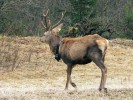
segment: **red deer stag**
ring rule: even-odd
[[[67,91],[69,83],[75,88],[77,88],[75,83],[72,81],[71,76],[72,70],[74,66],[74,65],[79,64],[86,64],[91,62],[92,60],[101,70],[102,75],[101,77],[101,81],[99,89],[99,91],[103,90],[107,92],[107,88],[105,88],[105,86],[107,75],[107,69],[104,63],[104,60],[106,52],[108,45],[108,40],[96,34],[92,35],[88,35],[83,37],[75,38],[62,38],[57,34],[59,29],[64,25],[60,23],[64,16],[63,12],[60,20],[56,25],[52,26],[51,27],[49,30],[47,30],[41,38],[41,42],[44,42],[48,44],[50,48],[50,49],[55,56],[55,59],[59,61],[61,58],[63,61],[67,66],[67,79],[65,88]],[[45,21],[46,19],[47,14],[44,14]],[[47,28],[47,26],[45,26],[46,30]],[[44,26],[44,24],[42,25]]]

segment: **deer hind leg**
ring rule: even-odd
[[[107,77],[107,69],[103,63],[103,61],[100,65],[100,67],[102,74],[101,81],[99,89],[100,92],[103,88],[104,90],[107,94],[107,88],[105,88],[105,85]]]
[[[71,75],[73,66],[71,65],[67,65],[67,79],[66,83],[65,90],[68,90],[68,86],[70,82],[71,84],[74,88],[77,88],[75,83],[73,81],[72,83]]]
[[[104,61],[102,57],[101,58],[100,54],[97,53],[93,54],[93,56],[91,58],[94,63],[101,69],[102,76],[101,77],[101,81],[99,89],[100,92],[103,88],[104,90],[107,94],[107,88],[105,88],[105,86],[107,75],[107,69],[105,65],[104,66]]]

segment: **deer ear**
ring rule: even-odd
[[[58,33],[61,29],[63,25],[63,23],[60,24],[56,27],[53,29],[52,30],[53,33],[57,35]]]

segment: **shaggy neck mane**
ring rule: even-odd
[[[62,39],[60,36],[56,35],[52,36],[52,37],[49,44],[51,52],[55,55],[57,54],[57,49],[60,49],[58,48],[59,44],[59,43]]]

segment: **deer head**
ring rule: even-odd
[[[62,15],[60,19],[55,25],[51,26],[51,23],[50,22],[52,21],[48,20],[47,22],[47,17],[49,12],[49,8],[44,14],[43,12],[43,16],[44,18],[42,22],[41,22],[43,27],[44,27],[46,31],[43,35],[40,40],[42,41],[40,42],[44,42],[50,44],[51,40],[52,39],[56,39],[60,37],[57,35],[60,29],[62,28],[63,24],[62,22],[61,24],[61,22],[64,17],[64,14],[66,13],[62,13]],[[45,25],[44,23],[45,21]]]

